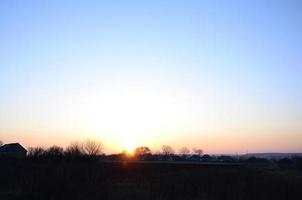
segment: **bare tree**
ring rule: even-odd
[[[46,155],[50,157],[57,158],[58,158],[62,157],[64,153],[64,149],[61,147],[57,146],[53,146],[51,147],[46,150]]]
[[[200,156],[203,154],[203,150],[202,149],[194,148],[193,151],[194,153]]]
[[[175,152],[173,148],[171,146],[167,145],[163,145],[161,149],[162,149],[162,154],[167,155],[173,155]]]
[[[97,142],[92,140],[87,140],[84,144],[84,149],[86,153],[90,156],[95,156],[101,153],[102,151],[102,144],[101,142]]]
[[[28,150],[28,156],[34,158],[40,158],[44,156],[45,156],[46,152],[44,148],[40,147],[29,147]]]
[[[185,156],[189,154],[190,152],[190,151],[187,147],[183,147],[179,149],[179,154],[183,156]]]
[[[81,143],[77,142],[71,142],[73,143],[69,143],[71,144],[67,147],[65,152],[66,156],[75,157],[79,157],[83,155],[84,153],[83,145]]]

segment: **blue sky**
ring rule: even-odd
[[[11,1],[5,0],[0,3],[0,139],[6,142],[20,140],[27,145],[37,145],[32,139],[37,137],[42,145],[49,145],[57,140],[62,146],[75,139],[96,138],[108,143],[118,143],[115,147],[109,145],[108,150],[123,148],[127,144],[109,135],[120,136],[119,130],[102,125],[102,121],[91,123],[93,117],[102,119],[110,113],[101,112],[106,108],[128,107],[123,98],[132,102],[139,99],[146,108],[151,103],[156,111],[153,118],[149,118],[151,110],[141,113],[133,106],[132,110],[116,111],[116,115],[125,117],[105,123],[118,125],[125,122],[133,110],[132,125],[127,132],[141,132],[136,134],[127,133],[129,137],[140,138],[131,145],[146,144],[156,148],[156,144],[175,143],[177,147],[182,145],[193,146],[200,145],[210,151],[243,152],[250,148],[253,151],[301,151],[302,129],[300,123],[302,119],[302,38],[302,2],[293,0],[285,1],[159,1]],[[241,138],[238,143],[220,148],[214,145],[215,138],[228,143],[229,138]],[[142,115],[144,127],[134,128],[138,114]],[[254,148],[252,143],[263,139],[264,143]],[[146,97],[150,94],[150,99],[157,99],[158,103],[153,105]],[[165,118],[157,121],[155,116],[159,116],[165,113]],[[152,130],[147,137],[142,132]],[[175,106],[164,111],[170,104]],[[168,123],[166,117],[174,119]],[[150,137],[157,138],[150,143]],[[110,106],[107,102],[116,102]],[[174,115],[182,116],[176,119]]]

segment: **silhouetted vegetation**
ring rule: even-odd
[[[102,144],[94,141],[72,142],[66,149],[56,146],[45,148],[37,147],[28,149],[28,157],[12,157],[0,156],[0,173],[1,177],[0,188],[0,199],[28,199],[33,200],[38,199],[51,200],[72,199],[76,200],[113,199],[200,199],[212,200],[225,199],[239,200],[244,199],[248,200],[287,199],[302,199],[302,158],[298,156],[275,159],[268,159],[255,157],[222,155],[210,155],[195,151],[191,155],[187,148],[182,148],[177,155],[172,147],[167,145],[163,146],[161,153],[152,154],[151,148],[144,146],[136,148],[133,157],[126,152],[118,154],[106,155],[102,154]]]
[[[193,151],[194,153],[200,156],[203,154],[203,150],[201,149],[194,148]]]
[[[134,155],[136,159],[143,160],[150,160],[152,156],[152,154],[150,148],[145,146],[141,146],[143,147],[137,147],[134,152]]]
[[[89,155],[91,157],[98,155],[102,152],[102,144],[99,142],[98,142],[91,140],[87,140],[84,144],[83,146],[84,150],[88,156]]]
[[[183,158],[187,158],[187,157],[190,153],[190,151],[187,147],[183,147],[179,149],[179,153]]]

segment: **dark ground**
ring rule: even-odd
[[[182,164],[167,163],[163,162],[159,163],[145,163],[139,162],[135,163],[83,161],[43,161],[21,160],[0,160],[0,199],[9,200],[13,199],[44,200],[69,200],[120,199],[156,199],[160,200],[171,199],[185,199],[192,200],[196,199],[207,200],[229,199],[232,200],[284,200],[289,199],[297,200],[302,199],[302,182],[301,175],[296,169],[265,166],[259,167],[243,165],[220,165]]]

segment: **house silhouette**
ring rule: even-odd
[[[23,146],[18,143],[12,143],[8,144],[4,144],[4,145],[0,147],[0,156],[6,156],[21,157],[25,157],[27,152],[27,151]]]

